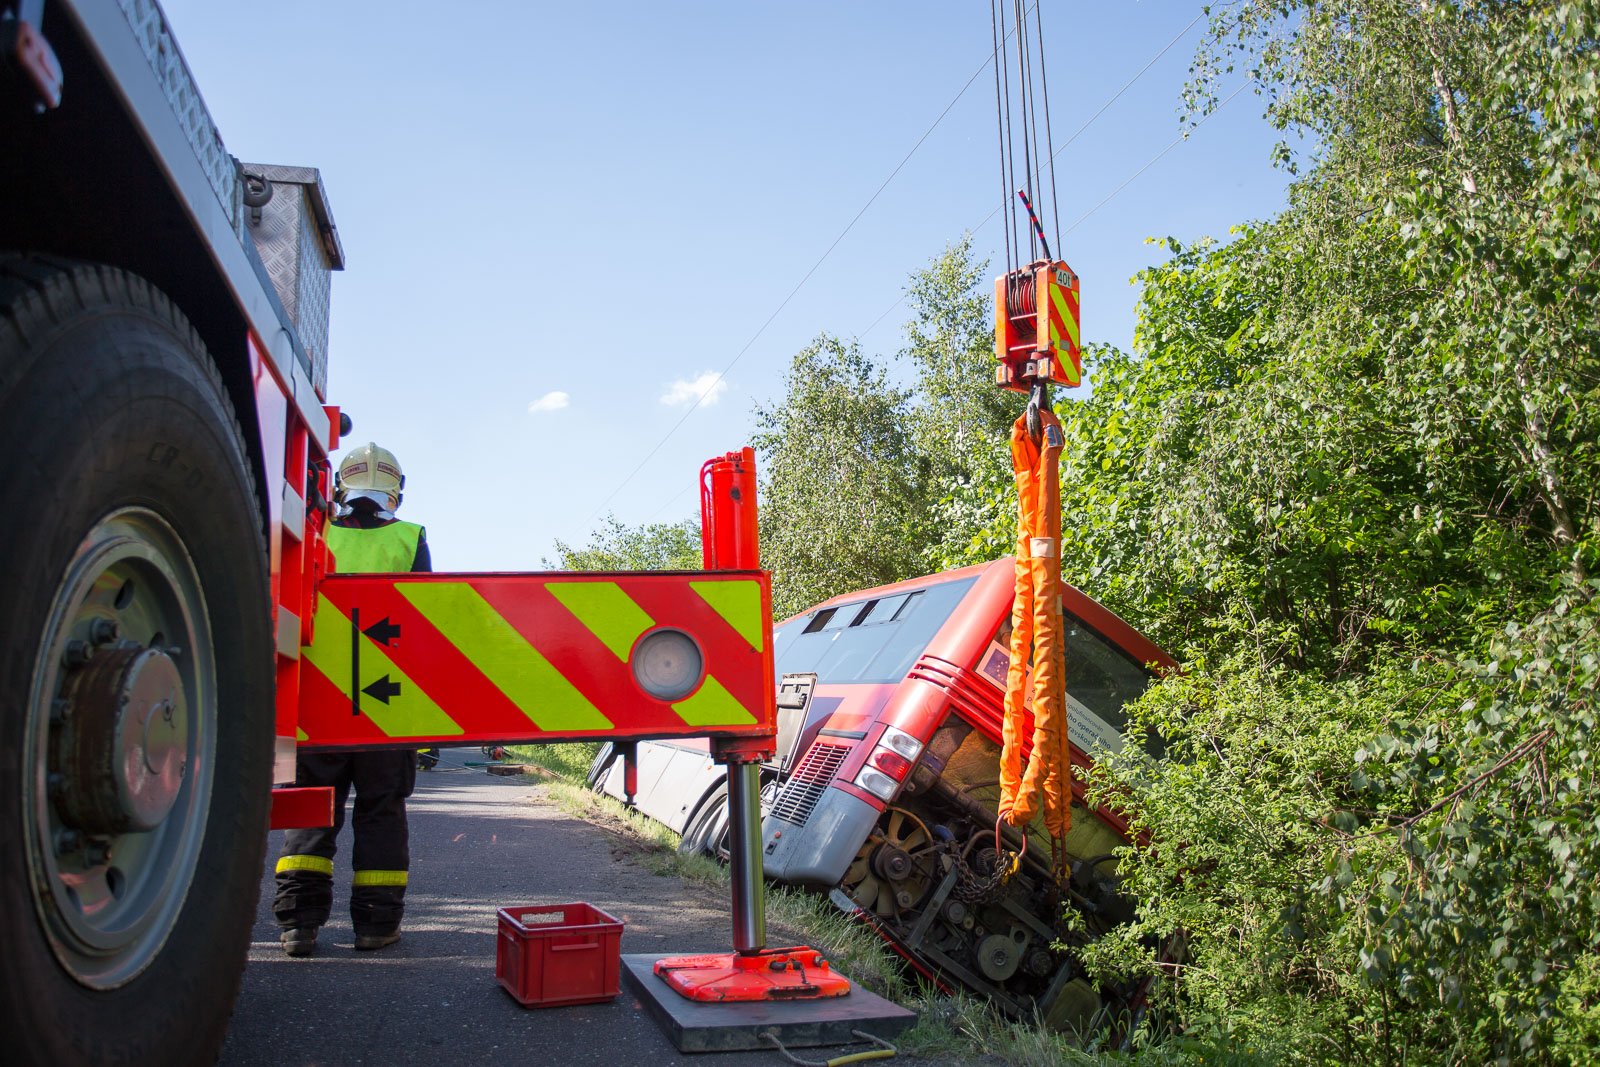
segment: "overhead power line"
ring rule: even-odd
[[[716,386],[739,361],[798,293],[877,199],[993,60],[987,60],[974,73],[940,113],[862,207],[795,285],[771,314],[717,376],[714,382],[699,394],[683,415],[585,520],[585,525],[590,524],[676,432]]]
[[[1069,226],[1061,231],[1063,236],[1069,234],[1184,140],[1193,129],[1197,129],[1213,115],[1248,87],[1248,82],[1237,89],[1219,104],[1196,122],[1193,128],[1177,137]],[[902,295],[861,332],[855,335],[858,340],[864,337],[880,324],[891,313],[905,302],[906,296]],[[975,232],[996,216],[1007,205],[1000,205],[995,208],[970,231]]]
[[[994,63],[991,55],[985,60],[945,107],[856,214],[789,292],[773,312],[738,351],[710,385],[699,394],[684,414],[583,521],[587,527],[644,468],[742,358],[821,266],[975,82]],[[1052,162],[1206,15],[1203,10],[1164,46],[1057,149],[1049,156]],[[859,336],[864,336],[905,300],[903,295]],[[998,207],[972,229],[985,225],[1002,207]],[[682,496],[681,492],[654,513],[658,514]]]

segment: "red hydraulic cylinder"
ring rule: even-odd
[[[656,961],[653,971],[686,998],[704,1001],[781,1000],[839,996],[849,993],[849,982],[829,971],[826,962],[811,948],[765,950],[764,891],[760,833],[760,763],[774,752],[775,734],[712,738],[712,758],[727,766],[729,816],[728,839],[734,953],[666,958]],[[759,570],[754,451],[749,447],[706,462],[701,471],[703,563],[708,570]]]
[[[708,570],[759,570],[755,461],[753,448],[746,448],[706,461],[701,470],[702,538],[704,568]]]

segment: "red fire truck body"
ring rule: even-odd
[[[0,1021],[10,1063],[51,1064],[210,1064],[222,1042],[248,947],[269,824],[328,825],[332,791],[290,791],[298,748],[411,747],[442,743],[708,735],[720,759],[738,767],[730,802],[747,814],[748,860],[733,877],[734,949],[749,956],[763,948],[753,763],[771,751],[772,714],[769,576],[756,568],[753,455],[729,453],[701,471],[708,570],[664,575],[332,575],[322,533],[330,512],[329,460],[350,422],[325,400],[330,272],[343,268],[343,249],[316,169],[242,163],[225,150],[156,0],[0,0],[0,515],[0,946]]]

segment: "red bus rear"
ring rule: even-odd
[[[1125,824],[1112,810],[1087,808],[1081,782],[1074,782],[1073,827],[1066,842],[1073,877],[1061,886],[1049,874],[1050,843],[1037,820],[1020,871],[1003,882],[994,874],[996,809],[1013,572],[1009,559],[840,596],[776,627],[775,668],[783,686],[803,689],[814,675],[786,775],[763,820],[763,860],[768,878],[838,890],[835,899],[869,920],[917,966],[982,993],[1013,1014],[1041,1013],[1055,1026],[1084,1025],[1099,1013],[1131,1008],[1138,989],[1090,986],[1058,944],[1080,943],[1131,917],[1132,903],[1119,892],[1109,854],[1124,841]],[[1157,671],[1176,667],[1170,657],[1101,605],[1067,585],[1063,596],[1067,698],[1072,761],[1086,767],[1097,750],[1122,748],[1126,703],[1140,696]],[[1068,929],[1066,907],[1082,915],[1081,929]],[[1020,832],[1009,829],[1011,851],[1021,846]]]

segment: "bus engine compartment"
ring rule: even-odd
[[[835,893],[910,959],[927,961],[947,986],[952,978],[1014,1016],[1031,1016],[1037,1009],[1053,1028],[1083,1027],[1135,1007],[1137,987],[1095,989],[1076,966],[1069,948],[1084,944],[1133,916],[1133,902],[1120,893],[1110,852],[1124,842],[1080,804],[1074,804],[1075,838],[1099,850],[1069,861],[1069,878],[1059,883],[1051,867],[1048,839],[1034,826],[1017,870],[1008,876],[1000,856],[1022,850],[1021,833],[1004,825],[996,841],[999,747],[958,715],[951,715],[930,741],[925,758],[859,850]],[[1081,918],[1081,924],[1066,921],[1069,907]]]

